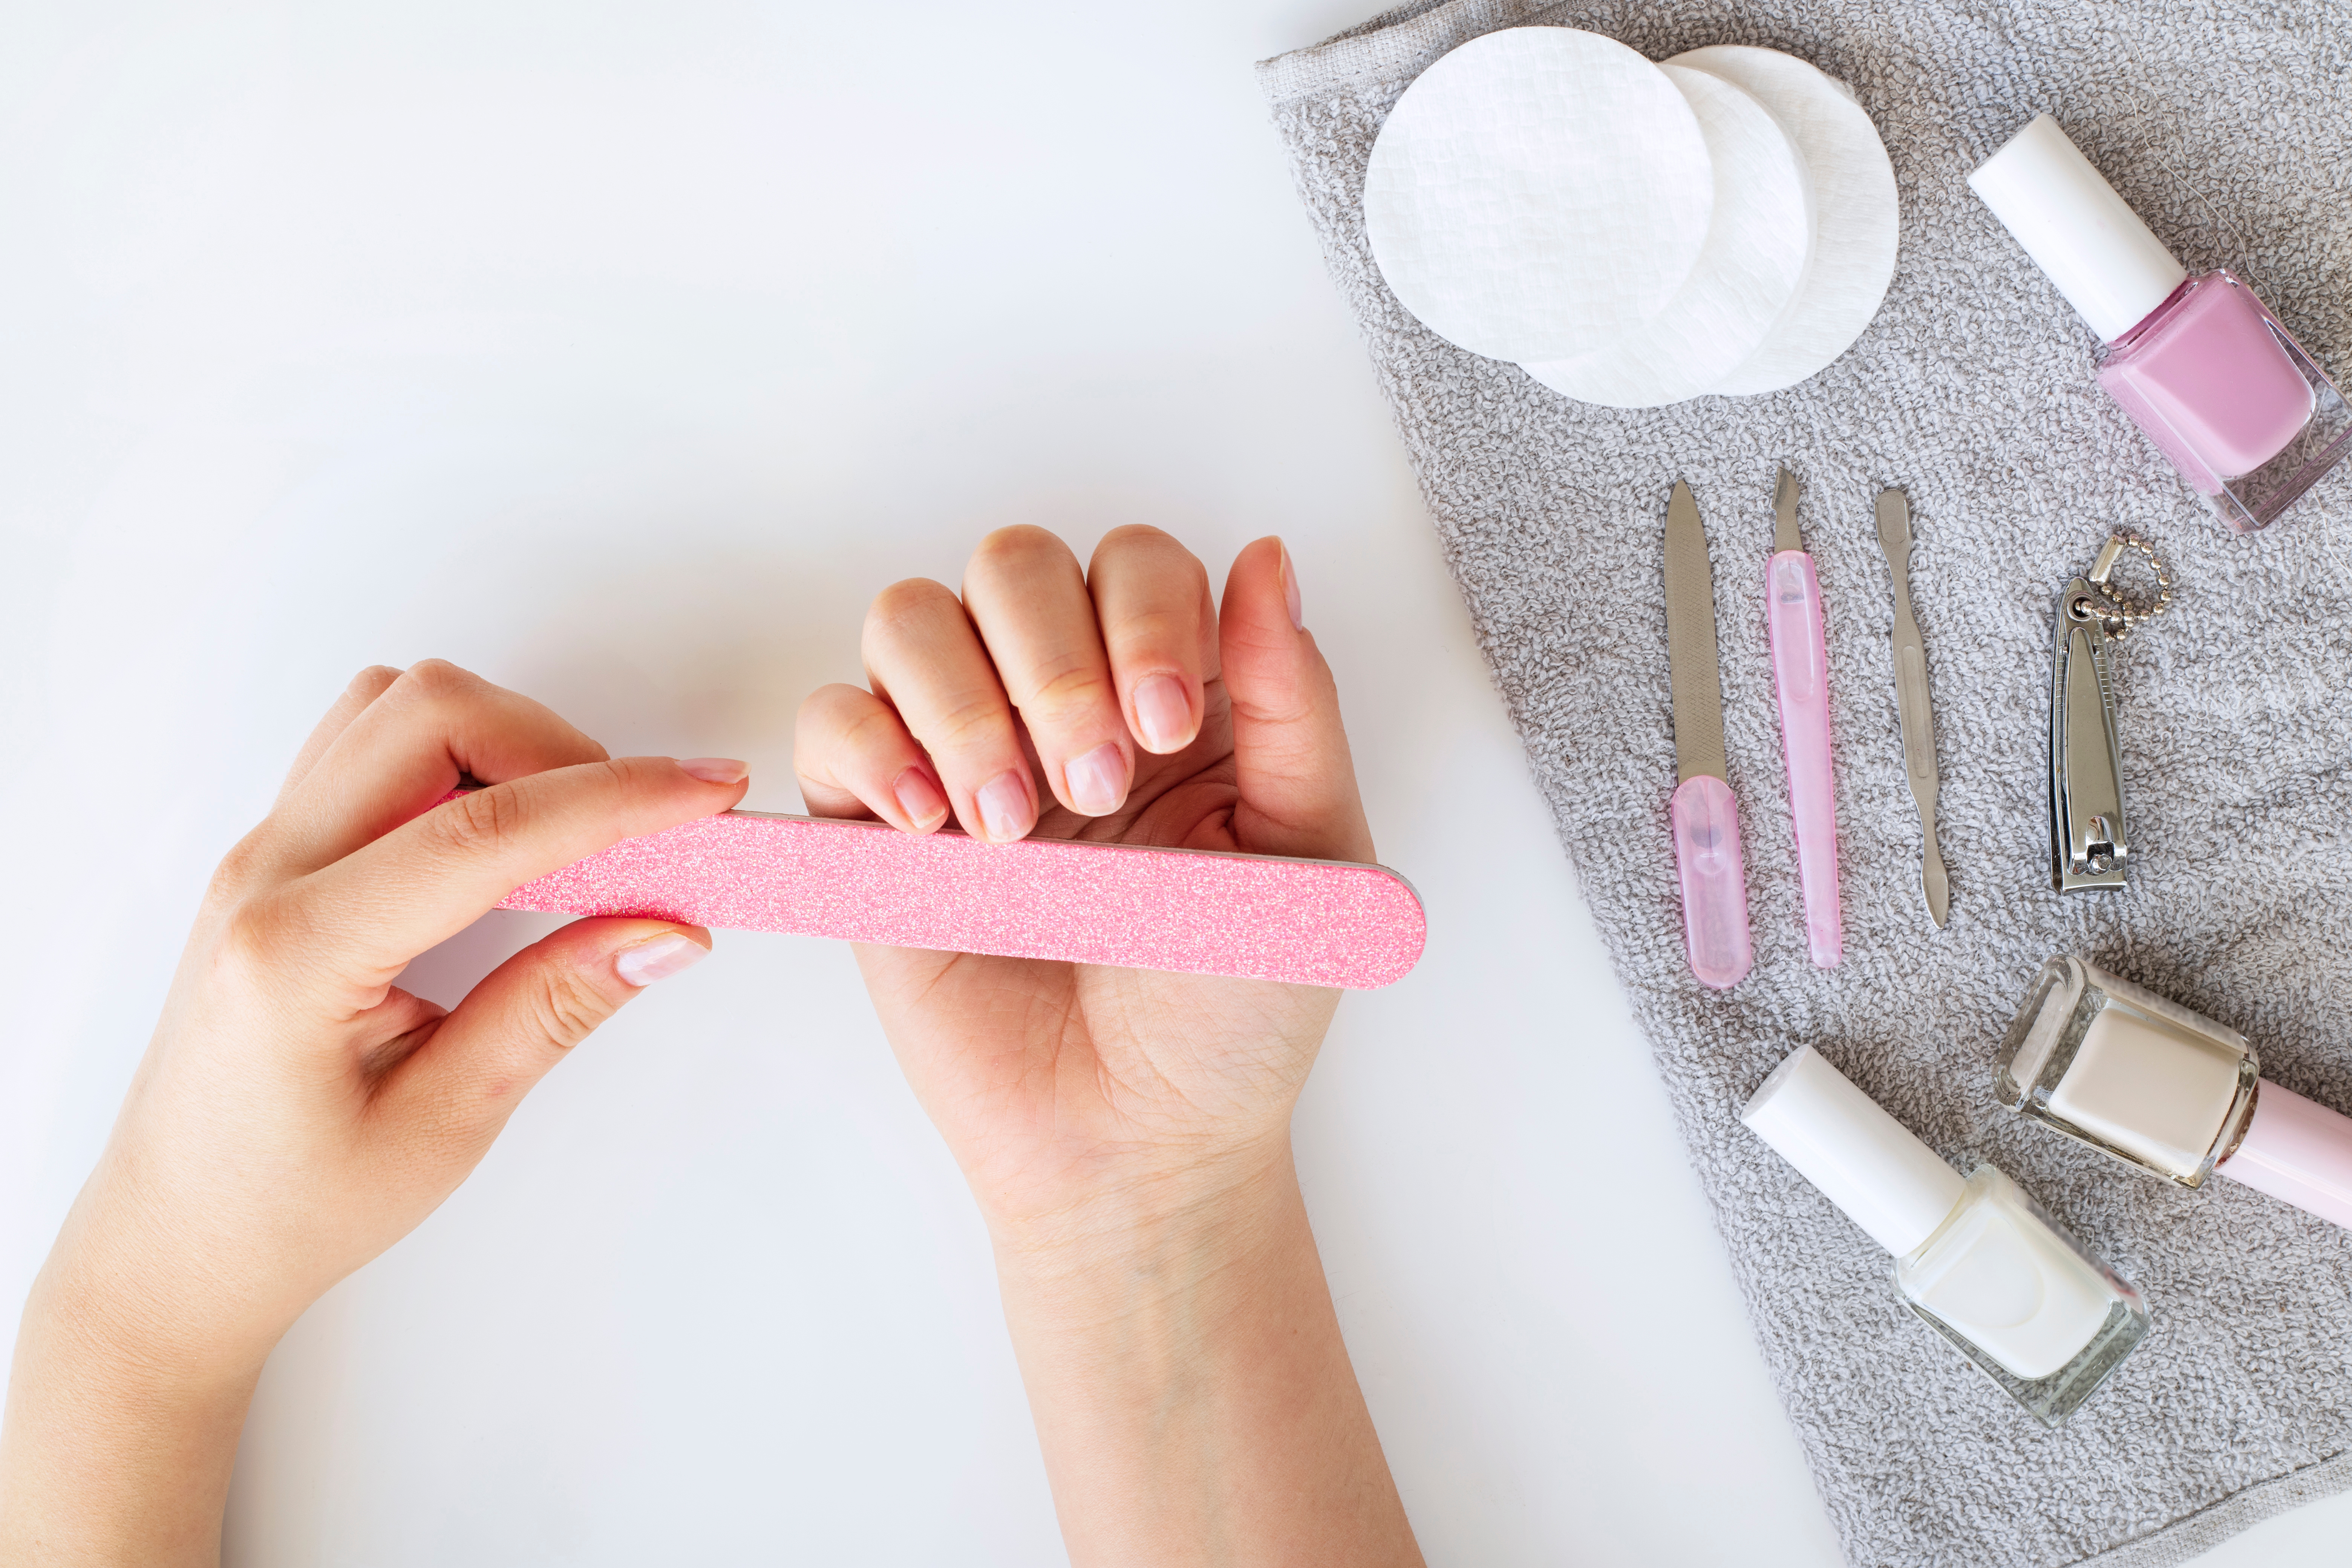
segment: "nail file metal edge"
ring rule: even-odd
[[[1409,881],[1377,865],[1035,837],[995,847],[948,829],[918,837],[882,824],[734,810],[616,845],[517,889],[499,909],[587,916],[640,915],[722,929],[787,933],[955,952],[1182,972],[1337,987],[1374,989],[1400,979],[1416,964],[1426,940],[1425,912]]]
[[[1675,737],[1679,784],[1703,774],[1725,779],[1727,769],[1722,719],[1717,629],[1711,575],[1703,522],[1688,486],[1678,479],[1669,500],[1665,524],[1664,578]]]

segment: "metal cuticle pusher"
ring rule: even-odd
[[[1907,573],[1913,543],[1907,497],[1902,489],[1889,487],[1879,491],[1875,505],[1878,533],[1893,578],[1895,614],[1893,649],[1898,713],[1906,772],[1923,827],[1921,884],[1932,921],[1939,930],[1948,922],[1949,881],[1938,844],[1936,816],[1938,783],[1932,710],[1923,640],[1912,606]]]

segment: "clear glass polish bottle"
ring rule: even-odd
[[[1969,176],[1969,183],[2100,338],[2097,380],[2217,514],[2242,531],[2265,525],[2352,450],[2352,406],[2240,275],[2224,268],[2192,277],[2089,163],[2050,115],[2036,118]]]
[[[2146,1334],[2150,1321],[2138,1291],[2088,1252],[1997,1169],[1982,1164],[1965,1179],[1808,1046],[1777,1067],[1742,1110],[1742,1120],[1894,1257],[1895,1288],[1914,1312],[2042,1423],[2057,1426],[2087,1399]]]
[[[1994,1085],[1996,1098],[2021,1114],[2128,1163],[2194,1189],[2216,1172],[2343,1226],[2352,1226],[2352,1120],[2261,1078],[2257,1055],[2242,1034],[2071,955],[2046,963],[2006,1035]]]

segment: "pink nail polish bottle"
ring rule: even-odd
[[[1969,183],[2102,340],[2097,380],[2217,513],[2241,531],[2264,526],[2352,449],[2352,414],[2338,390],[2242,279],[2225,269],[2191,277],[2046,113],[2035,118],[1969,177]]]

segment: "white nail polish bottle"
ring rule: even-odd
[[[1742,1110],[1742,1121],[1895,1258],[1895,1286],[1912,1310],[2037,1418],[2055,1427],[2083,1403],[2146,1334],[2149,1318],[2137,1290],[2086,1251],[1997,1169],[1982,1164],[1965,1179],[1808,1046],[1776,1068]]]

